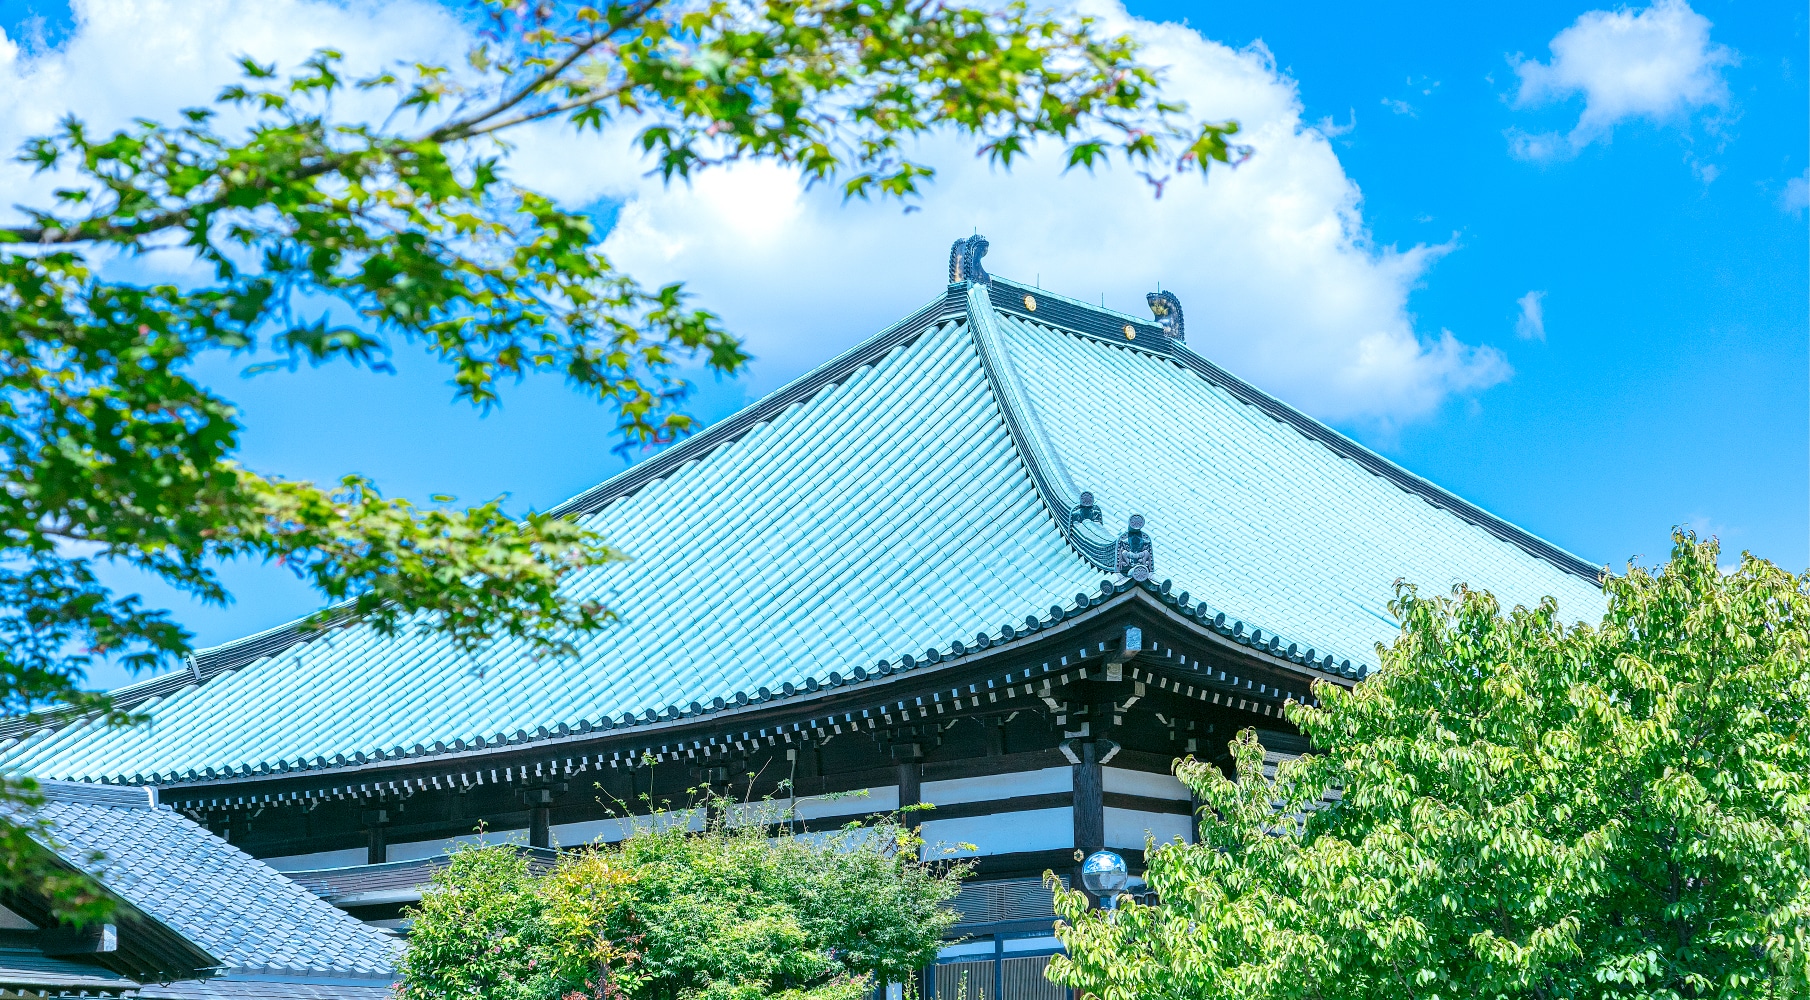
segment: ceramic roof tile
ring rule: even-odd
[[[509,641],[469,656],[430,636],[382,637],[359,625],[330,631],[266,659],[169,694],[147,706],[149,725],[108,732],[84,723],[12,747],[2,763],[52,777],[124,779],[391,750],[656,711],[813,679],[962,639],[1047,606],[1052,598],[1096,585],[1099,572],[1076,558],[1053,527],[1007,434],[963,322],[941,324],[710,452],[583,518],[630,555],[630,561],[577,574],[566,585],[569,596],[604,600],[620,620],[581,641],[577,658],[535,660]]]
[[[1156,551],[1156,576],[1252,626],[1354,661],[1374,663],[1376,643],[1389,641],[1397,627],[1386,606],[1398,577],[1440,592],[1459,582],[1491,590],[1508,606],[1554,596],[1563,610],[1580,618],[1599,617],[1604,601],[1596,585],[1465,521],[1349,460],[1163,356],[1059,331],[1036,322],[1006,315],[1000,324],[1031,404],[1079,487],[1093,492],[1112,529],[1121,530],[1130,514],[1143,514]],[[1113,399],[1101,399],[1101,385],[1118,387]]]
[[[34,815],[48,822],[52,845],[65,860],[89,872],[114,893],[202,948],[230,970],[296,970],[381,978],[392,974],[400,945],[385,933],[362,923],[168,808],[153,807],[147,790],[45,781],[45,803]]]
[[[509,640],[468,655],[429,635],[382,636],[355,624],[298,643],[275,631],[197,656],[221,664],[198,685],[165,678],[144,689],[150,725],[110,732],[84,722],[29,735],[0,752],[0,764],[54,777],[150,782],[265,765],[303,767],[565,725],[621,725],[694,703],[826,682],[829,675],[970,639],[1099,589],[1102,551],[1132,512],[1148,517],[1160,577],[1248,625],[1362,664],[1395,628],[1385,609],[1397,576],[1440,589],[1463,579],[1519,603],[1552,594],[1581,618],[1599,612],[1601,597],[1580,561],[1415,478],[1171,344],[1151,353],[1112,342],[1126,323],[1160,341],[1156,326],[1041,292],[1044,312],[1013,311],[1033,291],[996,280],[995,292],[958,284],[939,302],[686,444],[562,505],[628,553],[631,561],[574,575],[565,588],[570,597],[601,599],[620,619],[580,641],[576,658],[537,660]],[[1094,491],[1108,524],[1073,524],[1055,483]]]
[[[279,980],[227,977],[208,980],[148,985],[133,995],[148,1000],[389,1000],[395,995],[389,983],[366,983],[339,981],[312,982],[295,978]]]

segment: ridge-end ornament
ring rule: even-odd
[[[950,250],[948,279],[951,284],[963,281],[983,285],[990,285],[990,277],[981,265],[981,259],[988,251],[989,243],[984,236],[976,235],[954,241]]]
[[[1081,493],[1078,504],[1070,513],[1070,519],[1071,523],[1086,521],[1103,523],[1103,513],[1101,509],[1096,503],[1092,493],[1088,491]]]
[[[1154,552],[1152,542],[1148,534],[1143,531],[1144,517],[1134,514],[1129,518],[1127,530],[1120,535],[1116,546],[1115,569],[1120,574],[1140,582],[1150,579],[1154,572]]]
[[[1167,337],[1176,341],[1185,341],[1182,309],[1178,299],[1172,292],[1166,291],[1147,293],[1146,299],[1148,306]]]

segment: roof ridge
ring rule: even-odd
[[[1050,515],[1073,550],[1092,567],[1110,572],[1116,569],[1115,549],[1116,537],[1107,531],[1090,494],[1076,485],[1063,460],[1043,430],[1039,416],[1014,369],[1008,345],[997,328],[993,304],[987,285],[977,282],[968,285],[965,293],[970,333],[976,345],[989,386],[999,406],[1014,445]]]
[[[1598,585],[1605,567],[1591,562],[1471,502],[1388,459],[1333,428],[1224,369],[1179,341],[1163,335],[1159,324],[1130,317],[1116,311],[991,275],[992,282],[1036,300],[1020,304],[1007,296],[994,304],[1002,312],[1070,334],[1079,334],[1104,341],[1116,347],[1164,357],[1255,408],[1402,489],[1541,560]],[[1047,302],[1060,303],[1064,309],[1037,308]]]
[[[1039,300],[1056,301],[1080,309],[1099,314],[1120,322],[1130,322],[1139,327],[1156,325],[1149,319],[1117,310],[1103,304],[1097,304],[1042,288],[1040,285],[1024,286],[1021,282],[1000,276],[991,276],[994,281],[1034,295]]]
[[[688,462],[701,458],[723,445],[733,442],[755,427],[766,422],[791,405],[811,398],[826,388],[840,383],[853,373],[881,359],[893,349],[913,342],[939,321],[962,313],[964,305],[960,288],[952,285],[939,297],[898,322],[780,387],[721,421],[669,447],[654,456],[547,510],[551,516],[584,516],[653,482]]]

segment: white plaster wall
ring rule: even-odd
[[[878,813],[889,813],[899,808],[899,790],[896,784],[821,796],[800,797],[797,803],[798,818],[806,820],[826,817],[849,816],[863,816]]]
[[[926,842],[923,852],[924,858],[980,856],[1070,848],[1073,838],[1073,816],[1071,807],[1061,807],[945,820],[934,819],[935,812],[926,813],[921,833]],[[975,846],[973,850],[956,847],[964,842]]]
[[[1072,770],[1068,767],[1055,767],[1033,771],[923,782],[920,789],[921,800],[939,805],[985,801],[1031,795],[1068,792],[1072,790]]]
[[[1161,774],[1107,767],[1102,769],[1103,790],[1107,792],[1183,801],[1190,801],[1190,792],[1182,782],[1171,774]]]
[[[1104,837],[1106,846],[1110,848],[1142,850],[1145,846],[1147,833],[1154,838],[1157,844],[1167,843],[1179,838],[1183,842],[1192,842],[1192,825],[1190,817],[1182,815],[1151,813],[1133,810],[1108,807],[1104,809]]]
[[[1035,952],[1058,951],[1063,950],[1060,941],[1053,936],[1021,938],[1008,938],[1003,943],[1003,951],[1009,956],[1016,952]]]
[[[424,859],[447,853],[456,845],[486,846],[509,843],[526,844],[528,836],[527,830],[509,830],[505,831],[489,831],[428,841],[409,842],[387,845],[386,860],[392,862]]]
[[[262,859],[263,863],[279,872],[289,872],[365,865],[368,857],[368,849],[364,847]]]
[[[658,813],[653,816],[638,816],[549,825],[550,840],[557,846],[569,848],[597,842],[612,843],[626,838],[636,831],[644,829],[666,829],[681,823],[690,831],[702,831],[705,818],[704,812],[701,808]]]

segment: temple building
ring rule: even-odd
[[[808,830],[916,802],[930,844],[973,844],[979,868],[958,902],[965,940],[944,958],[995,998],[1059,996],[1037,975],[1054,945],[1042,872],[1073,875],[1083,853],[1112,847],[1138,872],[1146,844],[1194,837],[1191,797],[1170,771],[1181,754],[1221,760],[1234,733],[1254,726],[1274,754],[1304,750],[1282,711],[1316,682],[1359,683],[1397,629],[1387,607],[1398,578],[1438,591],[1460,582],[1491,590],[1507,605],[1552,597],[1579,618],[1600,613],[1599,568],[1435,486],[1221,369],[1186,345],[1181,303],[1168,292],[1150,295],[1151,317],[1127,315],[985,273],[986,240],[974,236],[953,247],[946,286],[920,310],[740,412],[559,506],[632,557],[570,578],[569,597],[603,602],[619,620],[577,641],[577,656],[541,659],[507,639],[470,654],[423,630],[387,637],[352,620],[323,631],[284,627],[196,653],[184,668],[115,693],[150,722],[122,730],[87,721],[6,725],[0,765],[52,779],[153,786],[160,800],[363,920],[392,926],[453,838],[515,839],[537,853],[620,837],[648,802],[684,807],[701,784],[739,799],[779,796]]]

